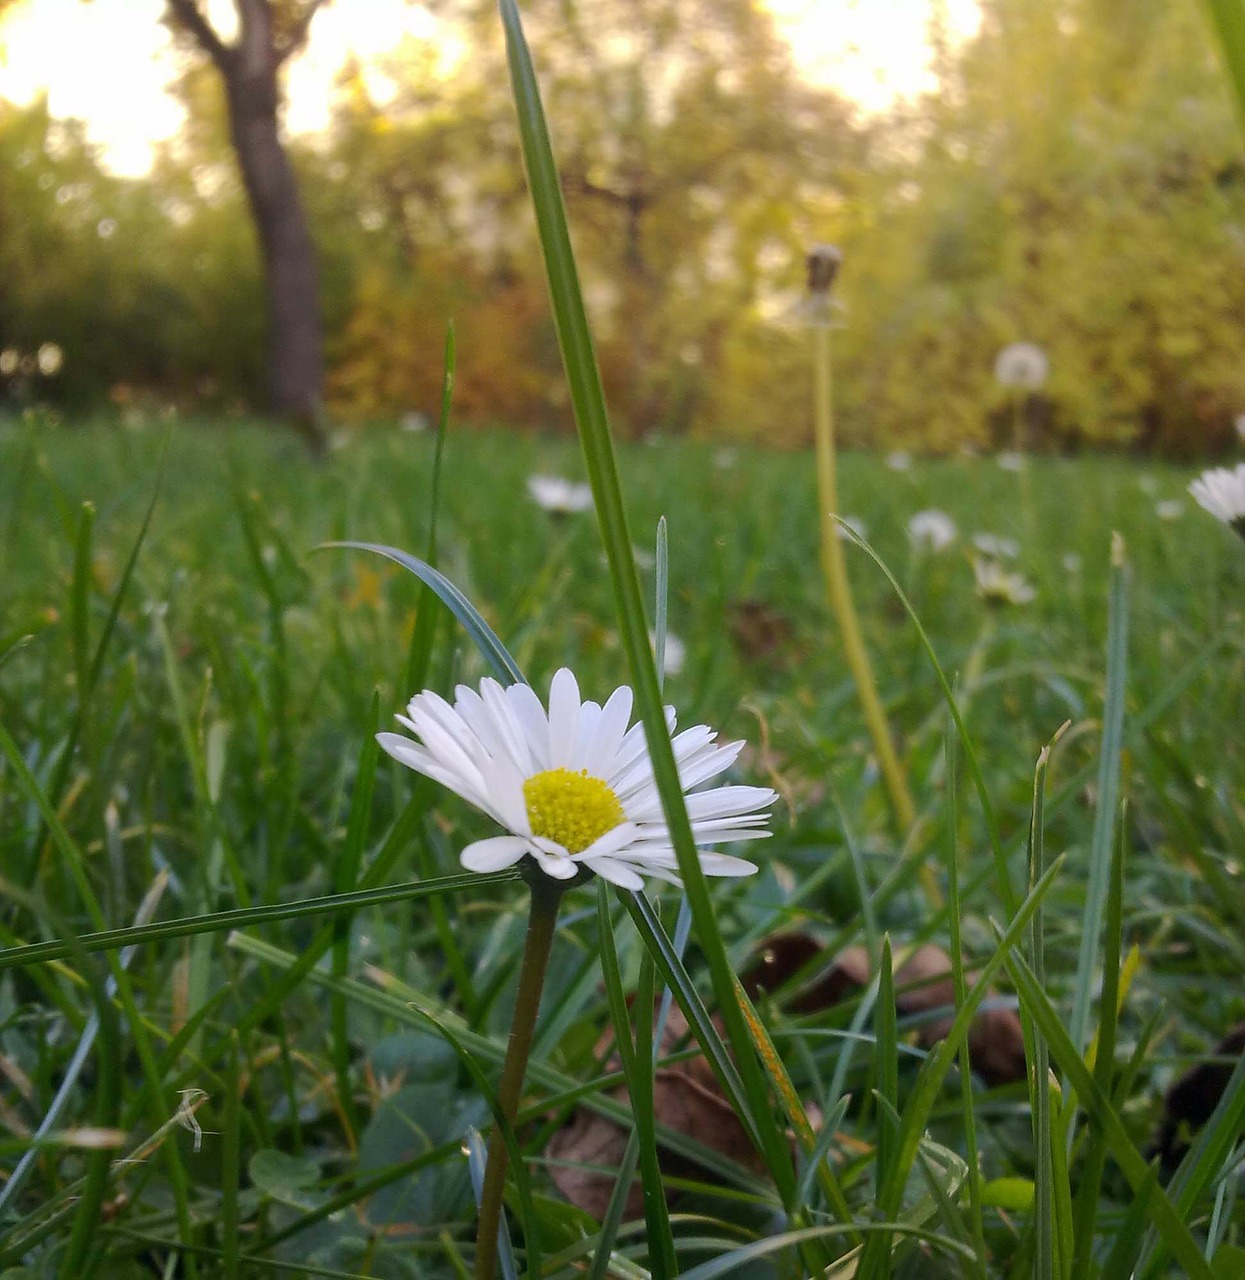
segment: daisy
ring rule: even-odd
[[[943,550],[953,542],[957,535],[957,527],[950,516],[938,509],[927,509],[914,514],[907,522],[907,531],[910,540],[916,548],[936,552]]]
[[[633,697],[630,687],[618,687],[603,706],[581,700],[575,676],[565,667],[553,675],[548,712],[530,686],[521,683],[506,688],[486,677],[477,690],[459,685],[453,706],[431,690],[416,694],[399,720],[416,738],[381,732],[377,741],[395,760],[437,781],[494,819],[508,833],[476,841],[461,851],[461,865],[472,871],[493,872],[530,857],[551,878],[570,881],[584,868],[626,889],[641,890],[646,875],[678,884],[677,863],[640,724],[630,725]],[[766,810],[777,796],[772,789],[749,786],[702,786],[732,766],[744,743],[718,744],[713,730],[697,725],[674,736],[672,745],[697,846],[768,837]],[[755,864],[727,854],[700,852],[700,866],[707,876],[743,876],[757,871]],[[673,732],[674,709],[667,707],[667,726]]]
[[[593,505],[592,491],[587,484],[572,482],[558,476],[534,474],[528,477],[527,486],[529,496],[544,510],[555,515],[563,515],[581,512],[590,509]]]
[[[1245,463],[1240,463],[1234,469],[1220,468],[1208,470],[1189,484],[1189,492],[1201,506],[1240,535],[1245,538]]]
[[[1036,598],[1036,591],[1021,574],[1007,571],[995,560],[984,558],[976,558],[972,561],[978,595],[989,605],[1019,605],[1031,603]]]
[[[1029,342],[1015,342],[1001,349],[997,357],[994,370],[996,381],[1003,387],[1034,391],[1041,387],[1047,378],[1049,367],[1047,356],[1041,348]]]
[[[1017,541],[986,532],[977,532],[972,537],[972,542],[975,548],[985,556],[1000,560],[1007,559],[1016,559],[1019,554],[1019,546]]]

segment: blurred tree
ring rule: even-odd
[[[752,332],[798,266],[821,211],[837,199],[859,151],[847,108],[834,94],[803,84],[767,10],[753,0],[534,0],[523,7],[552,127],[601,363],[617,424],[629,432],[679,431],[731,413],[721,401],[722,356],[741,329]],[[435,8],[471,55],[449,63],[440,44],[409,43],[385,71],[394,93],[379,109],[360,74],[351,78],[335,119],[332,155],[408,279],[451,260],[476,301],[507,296],[523,328],[507,326],[501,309],[487,307],[485,346],[495,351],[504,337],[513,355],[542,359],[540,382],[550,391],[556,384],[556,352],[545,327],[531,328],[530,317],[545,314],[539,263],[523,181],[503,51],[492,0],[445,0]],[[383,360],[384,335],[363,319],[355,348],[368,361]],[[460,356],[471,341],[473,327],[460,315]],[[548,402],[544,418],[562,408]]]
[[[312,19],[326,0],[234,0],[238,31],[233,44],[221,39],[197,0],[167,0],[169,20],[210,58],[224,84],[231,138],[260,243],[265,276],[269,386],[272,409],[290,421],[314,448],[322,448],[323,336],[314,245],[293,167],[280,137],[279,116],[281,101],[280,75],[285,62],[305,45]]]

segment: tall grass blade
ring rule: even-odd
[[[733,971],[717,926],[705,877],[699,863],[664,714],[652,655],[602,385],[578,278],[556,166],[532,60],[515,0],[499,0],[523,157],[545,263],[556,328],[587,471],[609,566],[622,643],[658,789],[699,944],[710,972],[714,993],[747,1097],[747,1127],[753,1133],[788,1210],[794,1212],[795,1173],[785,1139],[774,1120],[763,1073],[752,1050],[744,1020],[733,995]]]
[[[1110,1099],[1097,1085],[1032,970],[1020,957],[1009,951],[1005,963],[1020,994],[1022,1005],[1042,1031],[1055,1061],[1093,1121],[1102,1126],[1112,1157],[1136,1195],[1148,1179],[1148,1165],[1131,1142],[1124,1124]],[[1192,1280],[1210,1280],[1211,1273],[1194,1238],[1169,1197],[1161,1188],[1155,1187],[1151,1195],[1151,1219],[1163,1240]]]
[[[1128,647],[1128,569],[1123,540],[1116,533],[1112,540],[1105,697],[1095,816],[1072,1007],[1069,1017],[1069,1034],[1073,1043],[1083,1052],[1088,1042],[1092,1000],[1105,912],[1113,844],[1113,830],[1119,802],[1121,756],[1123,746]]]

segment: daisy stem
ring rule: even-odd
[[[533,1040],[543,987],[557,922],[558,907],[566,886],[537,871],[531,878],[531,906],[510,1034],[497,1092],[498,1108],[507,1128],[514,1125]],[[492,1280],[496,1266],[508,1153],[501,1123],[495,1123],[490,1137],[484,1181],[481,1192],[474,1274],[474,1280]]]
[[[814,420],[822,566],[829,598],[839,628],[844,656],[854,681],[867,726],[871,736],[896,824],[903,839],[909,836],[916,822],[916,809],[894,748],[851,595],[842,546],[834,516],[838,509],[831,381],[830,331],[827,324],[812,325],[814,381]],[[926,898],[934,908],[942,906],[942,897],[931,869],[923,863],[919,874]]]

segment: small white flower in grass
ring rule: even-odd
[[[996,456],[996,463],[1000,469],[1010,472],[1020,472],[1024,470],[1026,465],[1026,460],[1023,454],[1012,450],[999,452]]]
[[[1189,491],[1200,506],[1245,538],[1245,462],[1232,469],[1216,468],[1207,471],[1190,483]]]
[[[999,562],[986,558],[976,558],[972,561],[977,593],[988,605],[995,606],[1028,604],[1036,598],[1036,591],[1021,574],[1007,571]]]
[[[675,676],[681,672],[686,662],[686,646],[682,640],[672,632],[667,631],[665,640],[664,661],[664,675],[669,676]],[[656,647],[656,635],[655,631],[649,631],[649,639],[655,653]]]
[[[1002,387],[1034,391],[1040,388],[1046,380],[1049,370],[1049,363],[1045,352],[1033,343],[1016,342],[1002,348],[997,356],[994,371],[996,380]]]
[[[916,513],[908,520],[907,531],[910,540],[916,549],[938,552],[943,550],[957,538],[957,527],[950,516],[938,509],[928,509]]]
[[[864,521],[859,517],[850,515],[840,516],[841,524],[836,525],[837,536],[841,540],[850,541],[852,533],[862,539],[867,539],[867,527]]]
[[[1171,522],[1180,518],[1184,511],[1184,503],[1178,500],[1169,499],[1158,501],[1155,506],[1156,515],[1161,521]]]
[[[592,508],[593,500],[590,487],[586,484],[573,482],[557,476],[535,474],[528,477],[527,486],[529,495],[543,510],[556,515],[579,513]]]
[[[912,460],[911,454],[903,450],[896,450],[888,454],[885,460],[885,464],[889,470],[900,472],[905,472],[911,470]]]
[[[1082,559],[1079,553],[1071,551],[1064,554],[1061,561],[1063,567],[1066,572],[1071,575],[1075,575],[1080,573],[1082,568]]]
[[[1001,560],[1006,559],[1015,559],[1019,554],[1019,546],[1017,541],[986,532],[977,532],[972,537],[972,542],[975,548],[986,556]]]
[[[453,706],[429,690],[416,695],[399,719],[416,737],[379,733],[378,742],[395,760],[437,781],[494,819],[508,833],[474,842],[461,852],[461,865],[476,872],[494,872],[530,856],[549,877],[569,881],[585,868],[626,889],[639,890],[646,875],[679,884],[676,858],[653,775],[642,726],[630,724],[633,696],[628,686],[617,688],[603,706],[581,700],[575,676],[563,667],[552,679],[548,712],[529,685],[503,686],[487,677],[477,690],[459,685]],[[777,796],[770,788],[736,785],[704,787],[733,764],[744,743],[718,744],[714,731],[697,725],[673,737],[674,754],[697,846],[768,837],[766,811]],[[729,855],[701,851],[699,864],[707,876],[740,876],[756,872],[756,864]],[[667,723],[672,732],[676,715],[667,707]]]

